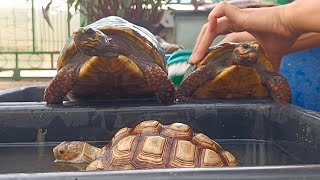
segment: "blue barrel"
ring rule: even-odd
[[[289,54],[284,57],[281,64],[280,69],[280,73],[284,75],[287,79],[291,87],[293,100],[293,104],[307,109],[316,111],[320,111],[320,47],[314,48]]]

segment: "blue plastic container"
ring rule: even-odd
[[[316,111],[320,111],[320,47],[315,48],[297,52],[288,55],[283,58],[282,63],[280,69],[280,73],[284,75],[287,79],[291,87],[293,100],[293,104],[307,109]]]

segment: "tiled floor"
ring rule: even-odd
[[[43,85],[47,85],[51,79],[51,78],[49,79],[33,80],[23,80],[19,81],[9,80],[0,80],[0,90],[8,89],[13,88],[21,87],[26,86],[34,86]]]

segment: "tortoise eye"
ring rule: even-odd
[[[59,152],[60,154],[64,154],[64,150],[60,150]]]
[[[245,49],[248,49],[249,47],[249,45],[248,44],[244,44],[241,46]]]

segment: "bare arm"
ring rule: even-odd
[[[320,33],[304,33],[306,34],[302,34],[289,50],[285,53],[292,53],[297,51],[304,50],[309,48],[320,47]]]
[[[189,61],[192,64],[199,62],[203,57],[207,49],[210,45],[215,37],[222,34],[227,34],[231,32],[240,32],[247,31],[261,44],[274,66],[276,71],[280,64],[281,57],[292,49],[298,49],[312,41],[306,39],[309,37],[301,34],[312,32],[320,32],[320,25],[319,21],[320,17],[320,0],[297,0],[292,3],[286,5],[266,8],[244,9],[239,9],[231,5],[224,2],[220,3],[216,8],[212,10],[208,18],[208,23],[204,25],[199,35],[192,55]],[[311,45],[320,44],[320,42],[313,41]],[[300,43],[295,44],[296,40],[302,38]]]
[[[320,32],[320,1],[318,0],[297,0],[292,3],[288,4],[288,11],[285,12],[286,16],[285,19],[290,19],[287,21],[291,22],[292,27],[297,31],[304,33],[311,32]]]
[[[290,47],[286,53],[292,53],[297,51],[304,50],[310,48],[320,47],[320,33],[316,33],[310,32],[312,33],[306,33],[302,34],[292,46],[293,47]],[[223,40],[218,43],[220,44],[230,42],[238,42],[253,41],[257,40],[252,35],[247,32],[241,32],[237,33],[231,33],[226,36]]]

